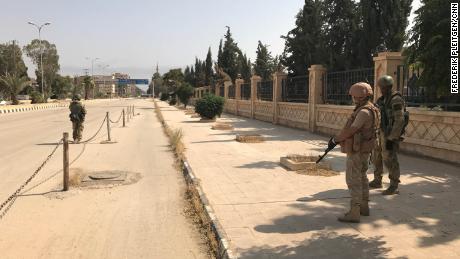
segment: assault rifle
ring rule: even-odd
[[[332,136],[328,142],[328,146],[325,151],[324,154],[320,155],[318,160],[315,162],[318,163],[326,156],[328,152],[335,148],[335,147],[337,144]]]

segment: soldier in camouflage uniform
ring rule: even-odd
[[[373,91],[370,85],[361,81],[351,86],[349,93],[351,95],[356,106],[353,113],[340,133],[331,140],[332,144],[340,143],[342,152],[347,154],[346,167],[346,182],[351,195],[350,210],[343,216],[337,219],[342,222],[360,222],[360,216],[369,216],[369,190],[367,174],[370,153],[375,147],[380,118],[379,111],[370,101]]]
[[[381,89],[382,95],[377,101],[376,103],[380,110],[381,116],[381,124],[379,132],[379,144],[373,152],[373,156],[372,161],[375,167],[374,176],[374,180],[369,183],[369,188],[382,188],[383,164],[389,170],[390,185],[386,190],[381,193],[384,195],[390,195],[398,193],[398,185],[400,182],[400,169],[397,155],[405,122],[404,115],[405,103],[400,93],[393,90],[393,86],[394,82],[391,76],[386,75],[379,78],[377,85]]]
[[[71,121],[72,121],[73,131],[73,137],[74,143],[79,143],[81,140],[84,127],[83,123],[85,119],[86,111],[85,107],[81,104],[80,99],[81,99],[80,95],[76,94],[73,98],[71,103],[69,107],[70,111],[71,112],[69,116]]]

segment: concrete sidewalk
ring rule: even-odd
[[[345,156],[337,151],[331,152],[327,159],[335,170],[340,171],[340,175],[329,177],[300,175],[286,170],[279,165],[279,157],[292,153],[317,155],[326,147],[326,138],[300,130],[292,129],[246,118],[225,115],[217,121],[234,123],[235,131],[211,130],[212,123],[203,123],[191,118],[182,111],[163,102],[159,102],[165,120],[172,128],[182,128],[185,134],[186,156],[210,202],[230,242],[230,247],[239,258],[460,258],[460,204],[457,199],[460,193],[460,171],[458,166],[402,155],[400,159],[402,174],[400,194],[388,197],[380,194],[381,190],[372,190],[371,195],[371,217],[362,217],[361,224],[346,224],[338,222],[336,218],[348,208],[349,197],[344,178]],[[267,139],[264,143],[250,144],[235,142],[235,135],[240,132],[252,132],[264,135]],[[388,179],[386,174],[384,180],[388,185]],[[372,179],[371,170],[368,178]]]

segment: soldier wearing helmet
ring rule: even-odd
[[[83,121],[84,123],[86,113],[86,109],[85,108],[80,101],[81,97],[79,94],[77,94],[73,96],[72,101],[69,107],[70,111],[71,112],[69,116],[72,123],[73,133],[73,137],[74,143],[79,143],[82,137],[82,132],[84,128]]]
[[[392,89],[394,82],[392,77],[388,75],[384,75],[378,79],[377,84],[383,94],[377,101],[377,106],[379,107],[381,115],[381,123],[379,133],[379,144],[373,152],[372,161],[375,167],[374,178],[369,184],[369,188],[381,188],[382,186],[383,164],[389,170],[390,186],[381,194],[386,195],[390,195],[398,193],[398,185],[400,181],[400,171],[397,153],[399,149],[399,143],[402,139],[401,137],[403,133],[405,125],[407,125],[405,118],[405,103],[400,93]]]
[[[360,222],[360,216],[369,216],[369,190],[367,172],[370,153],[375,147],[380,118],[379,111],[370,101],[374,91],[368,83],[360,82],[351,86],[349,92],[356,106],[351,116],[346,123],[345,127],[330,141],[341,144],[341,151],[347,154],[346,167],[346,182],[351,195],[350,210],[343,216],[337,219],[342,222]]]

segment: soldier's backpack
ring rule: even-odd
[[[406,109],[406,105],[404,102],[404,108],[403,115],[404,121],[402,130],[400,136],[401,140],[405,139],[402,136],[406,133],[406,129],[409,122],[409,117],[410,117],[409,113]],[[391,100],[394,97],[398,95],[404,100],[403,96],[398,91],[391,96]]]

